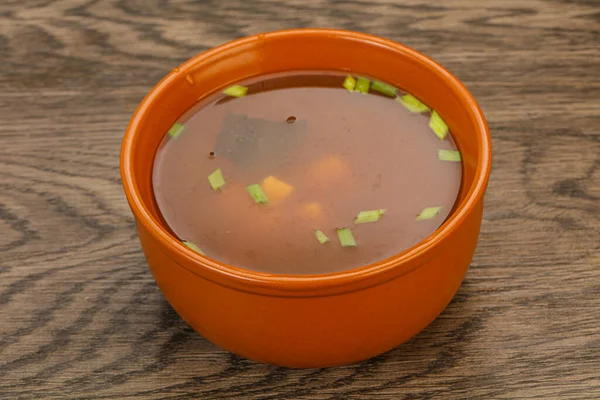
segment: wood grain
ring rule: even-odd
[[[0,8],[0,399],[205,399],[228,398],[285,399],[600,399],[600,3],[596,0],[435,0],[285,0],[170,1],[148,0],[2,0]],[[319,370],[291,370],[256,364],[231,355],[207,342],[183,323],[163,299],[146,266],[120,184],[118,160],[121,136],[138,102],[161,77],[187,58],[212,46],[246,35],[280,28],[317,26],[365,31],[400,41],[437,59],[459,77],[477,97],[489,120],[494,143],[494,162],[480,241],[471,269],[457,297],[430,327],[402,347],[359,365]]]

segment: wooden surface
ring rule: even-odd
[[[0,399],[188,399],[244,398],[271,399],[600,399],[600,0],[551,0],[354,0],[208,0],[204,1],[114,0],[1,0],[0,11]],[[229,354],[201,338],[182,322],[162,297],[145,264],[119,179],[119,147],[124,129],[138,102],[161,77],[191,56],[217,44],[252,33],[283,28],[329,26],[369,32],[400,41],[435,58],[457,75],[472,91],[488,117],[494,143],[494,166],[488,191],[480,242],[470,271],[455,300],[430,327],[402,347],[362,364],[322,370],[291,370],[256,364]]]

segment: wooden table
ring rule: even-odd
[[[157,1],[3,0],[0,5],[0,252],[0,399],[206,399],[231,398],[282,399],[600,399],[600,1],[596,0],[397,0],[253,0]],[[369,32],[400,41],[435,58],[457,75],[472,91],[488,117],[494,143],[494,162],[479,245],[467,278],[454,301],[435,322],[406,345],[362,364],[321,370],[291,370],[256,364],[221,350],[192,331],[165,302],[146,266],[119,179],[119,146],[126,124],[139,101],[162,76],[197,52],[241,36],[283,27],[336,27]]]

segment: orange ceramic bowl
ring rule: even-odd
[[[482,217],[483,199],[491,167],[491,143],[484,116],[470,93],[453,75],[429,58],[398,43],[361,33],[336,30],[307,29],[272,32],[244,38],[218,47],[196,56],[170,73],[144,99],[132,118],[124,137],[121,153],[121,174],[126,195],[135,218],[140,240],[152,274],[167,300],[182,318],[205,338],[229,351],[256,361],[288,367],[322,367],[357,362],[385,352],[408,340],[431,323],[455,295],[468,269],[476,246]],[[410,92],[441,113],[450,126],[463,158],[462,187],[453,213],[435,233],[414,247],[391,258],[356,269],[331,274],[298,276],[265,274],[234,267],[200,255],[181,244],[164,225],[154,200],[151,180],[154,155],[165,133],[181,114],[203,97],[244,79],[259,75],[294,70],[338,70],[373,76]]]

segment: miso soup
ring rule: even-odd
[[[263,76],[240,82],[202,99],[182,116],[165,135],[154,160],[153,185],[156,202],[164,220],[174,235],[191,248],[211,258],[236,267],[274,274],[322,274],[362,267],[405,251],[433,233],[452,211],[461,184],[461,157],[443,117],[413,96],[387,84],[368,77],[351,74],[312,71]]]

